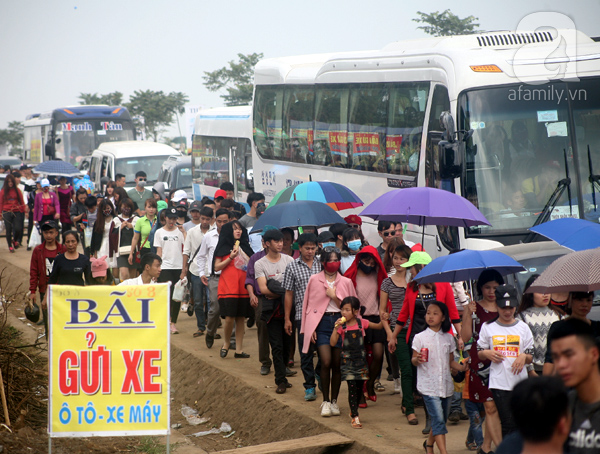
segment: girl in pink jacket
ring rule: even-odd
[[[326,247],[321,255],[322,271],[310,277],[303,302],[301,331],[304,335],[304,344],[301,351],[307,353],[310,342],[315,343],[321,364],[320,378],[322,387],[323,401],[321,408],[321,417],[339,416],[340,412],[337,400],[341,383],[341,341],[334,347],[330,347],[330,340],[336,320],[340,318],[340,303],[345,297],[356,296],[355,290],[351,280],[342,276],[339,271],[341,255],[339,248]]]

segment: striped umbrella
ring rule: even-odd
[[[554,261],[534,282],[527,291],[527,293],[544,293],[575,292],[591,292],[596,290],[600,290],[600,248],[596,248],[570,253],[563,256]]]
[[[348,188],[340,184],[326,181],[311,181],[291,186],[279,192],[270,203],[269,207],[273,206],[277,204],[297,200],[305,200],[322,202],[326,204],[336,211],[354,208],[361,206],[365,203],[352,191]]]

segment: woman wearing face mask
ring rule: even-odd
[[[353,228],[345,230],[342,236],[343,240],[342,253],[342,257],[341,261],[340,270],[343,273],[345,273],[355,261],[356,254],[358,253],[363,246],[362,241],[360,237],[359,231]]]
[[[339,249],[330,246],[324,248],[320,257],[323,271],[310,277],[303,301],[301,331],[304,335],[303,353],[308,353],[310,343],[316,344],[321,366],[320,376],[323,396],[323,402],[321,406],[321,416],[327,417],[341,415],[337,402],[341,381],[341,337],[335,347],[330,347],[330,339],[335,323],[340,317],[340,303],[346,296],[357,296],[351,280],[342,276],[339,272],[341,254]]]
[[[122,201],[119,208],[120,215],[115,218],[115,228],[119,228],[119,239],[117,259],[117,263],[119,270],[119,279],[122,281],[131,278],[136,277],[137,264],[133,263],[129,264],[129,258],[132,251],[132,243],[134,235],[134,229],[138,218],[134,211],[134,205],[132,200],[128,198]]]
[[[94,225],[91,241],[90,249],[90,253],[93,257],[106,256],[106,261],[111,269],[117,267],[116,260],[119,236],[119,232],[115,225],[114,209],[111,202],[107,199],[103,199],[98,208],[98,213],[96,221]]]
[[[357,253],[353,263],[344,275],[352,281],[361,304],[365,309],[363,317],[371,323],[379,323],[381,320],[379,308],[379,295],[382,282],[388,277],[376,248],[372,246],[366,246]],[[377,399],[375,391],[375,384],[381,372],[385,345],[387,340],[385,331],[368,328],[365,333],[364,342],[367,350],[372,352],[369,368],[369,380],[365,383],[368,397],[374,403]],[[364,397],[360,397],[360,405],[365,406]]]
[[[50,190],[50,184],[48,179],[42,179],[41,184],[42,192],[36,195],[34,206],[34,221],[37,225],[47,220],[58,220],[60,217],[60,207],[59,200],[56,194]]]

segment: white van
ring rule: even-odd
[[[89,172],[90,177],[96,188],[102,188],[102,177],[107,177],[111,180],[115,180],[116,174],[123,174],[126,178],[126,190],[135,187],[135,174],[139,171],[144,171],[147,175],[147,181],[146,186],[150,188],[156,183],[162,164],[171,156],[180,156],[180,152],[167,145],[149,141],[121,141],[102,143],[92,154]]]

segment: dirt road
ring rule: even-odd
[[[425,437],[421,433],[425,419],[423,408],[417,408],[417,415],[422,424],[410,427],[401,412],[401,398],[397,395],[392,395],[393,383],[382,380],[388,391],[378,394],[377,402],[369,404],[369,408],[360,410],[363,430],[351,429],[345,382],[339,399],[342,416],[326,418],[320,416],[320,392],[315,402],[304,402],[301,369],[296,367],[298,374],[289,380],[294,386],[282,395],[276,395],[273,372],[267,376],[260,376],[255,328],[247,329],[244,350],[252,356],[248,359],[234,359],[231,353],[225,360],[219,357],[220,341],[216,340],[212,350],[206,347],[204,337],[193,338],[192,333],[197,330],[195,318],[182,313],[177,324],[180,334],[172,336],[172,423],[182,422],[184,428],[172,431],[185,435],[207,429],[186,426],[179,410],[183,403],[198,409],[201,414],[209,415],[218,426],[223,421],[229,422],[237,434],[228,446],[232,448],[301,437],[327,432],[338,432],[357,441],[350,452],[401,453],[422,453]],[[0,237],[0,268],[7,266],[13,276],[9,285],[17,285],[20,280],[28,290],[28,276],[30,253],[23,248],[11,254],[8,250],[4,237]],[[448,451],[454,453],[466,453],[465,442],[469,421],[462,421],[455,425],[449,423],[447,439]],[[200,452],[183,439],[174,452]],[[215,442],[202,445],[207,451],[226,449],[215,436]],[[35,326],[23,326],[30,338],[35,337],[40,328]],[[25,323],[13,318],[14,323]],[[295,360],[299,365],[299,358],[297,353]]]

